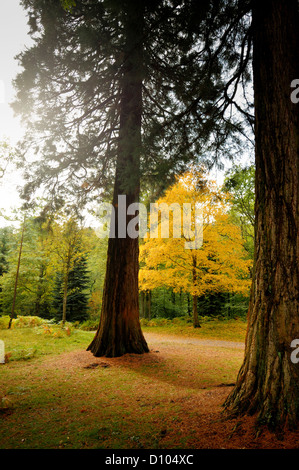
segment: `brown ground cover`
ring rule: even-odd
[[[151,333],[145,333],[151,352],[144,355],[128,354],[119,358],[95,358],[91,353],[81,349],[24,363],[10,363],[6,366],[10,368],[5,384],[1,384],[6,404],[0,414],[1,427],[0,448],[94,448],[197,449],[276,449],[299,448],[298,432],[287,432],[283,438],[255,426],[255,417],[227,418],[223,413],[223,402],[231,390],[243,358],[244,348],[243,343],[212,340],[204,340]]]

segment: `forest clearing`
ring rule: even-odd
[[[1,406],[0,411],[1,429],[0,448],[15,449],[178,449],[273,449],[298,448],[297,433],[289,433],[283,441],[265,429],[256,430],[253,418],[247,417],[223,420],[223,402],[231,390],[244,355],[244,338],[247,322],[237,320],[226,322],[207,322],[207,332],[204,325],[196,333],[184,326],[174,328],[172,334],[169,327],[145,327],[144,333],[151,352],[143,355],[129,354],[116,358],[96,358],[84,349],[94,332],[75,330],[63,337],[53,337],[54,329],[51,336],[38,327],[1,331],[11,355],[9,362],[1,366],[0,374]],[[228,340],[219,340],[225,330],[231,333]],[[30,352],[35,346],[38,350],[30,358]],[[43,343],[48,343],[46,352]]]
[[[140,450],[173,450],[228,449],[298,449],[299,420],[299,0],[107,0],[9,0],[0,17],[0,53],[3,65],[0,85],[0,449],[97,449],[114,452]]]

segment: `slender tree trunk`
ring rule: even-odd
[[[180,313],[182,312],[183,308],[183,300],[182,289],[180,289],[180,297],[179,295],[180,303]]]
[[[193,295],[193,324],[194,328],[199,328],[200,326],[198,314],[198,297],[197,295]]]
[[[17,290],[19,275],[21,260],[23,244],[25,228],[25,216],[24,218],[22,231],[21,238],[19,252],[18,259],[16,275],[15,279],[14,290],[13,300],[12,307],[8,328],[9,330],[11,327],[12,321],[14,317],[15,313],[15,307],[17,292]]]
[[[68,255],[66,261],[65,269],[65,273],[63,279],[63,301],[62,322],[62,326],[64,326],[66,321],[68,293],[69,275],[71,267],[72,250],[70,246],[69,248]]]
[[[40,268],[39,279],[37,290],[37,292],[34,309],[34,314],[37,316],[41,315],[40,314],[41,305],[41,301],[43,293],[43,279],[45,275],[45,266],[42,264]]]
[[[190,299],[190,295],[191,294],[187,293],[187,306],[188,316],[191,316],[191,307],[190,303],[191,305]]]
[[[197,295],[193,295],[193,324],[194,328],[198,328],[201,327],[199,322],[198,313],[198,297]],[[197,283],[196,261],[196,257],[194,255],[193,260],[193,269],[192,273],[193,277],[193,286],[196,287]]]
[[[63,303],[62,322],[62,326],[64,326],[66,321],[67,304],[68,292],[68,276],[69,270],[68,268],[64,278],[63,289]]]
[[[139,202],[140,180],[140,170],[141,130],[143,63],[143,0],[129,0],[124,3],[125,42],[121,104],[119,144],[113,202],[115,209],[115,238],[109,238],[106,273],[100,322],[96,335],[88,349],[96,356],[116,357],[128,353],[143,353],[148,352],[148,347],[141,330],[139,319],[139,294],[138,289],[139,247],[138,238],[131,238],[127,235],[121,233],[122,229],[118,222],[119,211],[118,200],[118,195],[126,195],[126,211],[129,204]],[[134,217],[126,215],[126,224]]]
[[[298,225],[299,117],[299,104],[293,104],[290,99],[292,79],[299,78],[299,25],[297,1],[266,0],[254,2],[253,14],[254,46],[253,64],[256,125],[256,226],[255,263],[249,310],[244,362],[239,373],[235,387],[225,403],[227,409],[238,414],[245,412],[258,415],[258,421],[278,430],[287,424],[291,427],[298,425],[299,411],[299,366],[291,361],[291,341],[299,336],[299,286],[298,265],[299,229]]]
[[[149,291],[146,291],[146,317],[149,321],[151,318],[151,290],[147,290]]]
[[[140,293],[140,316],[141,318],[145,318],[145,293],[146,292],[142,291]]]

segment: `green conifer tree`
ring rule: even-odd
[[[68,283],[67,308],[66,309],[66,320],[72,322],[78,321],[80,322],[86,320],[88,316],[88,304],[89,298],[87,288],[88,290],[89,281],[86,257],[83,256],[77,260],[69,274]],[[55,285],[53,295],[52,309],[54,317],[57,321],[61,321],[63,309],[63,281],[61,272],[56,274]]]

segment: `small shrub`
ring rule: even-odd
[[[74,329],[72,325],[69,323],[62,327],[59,325],[55,325],[53,326],[45,324],[41,325],[38,329],[39,329],[39,333],[43,335],[55,338],[63,338],[71,335]]]
[[[39,326],[43,324],[48,321],[36,316],[17,316],[19,317],[13,319],[11,326],[12,329],[17,328],[30,328]],[[5,316],[0,316],[0,329],[7,329],[9,324],[10,316],[8,315],[3,315]]]
[[[3,329],[7,329],[8,327],[8,325],[10,317],[7,315],[3,316],[0,316],[0,330]]]
[[[167,318],[161,318],[163,319],[159,319],[158,324],[162,326],[165,325],[169,324],[172,322]]]
[[[185,324],[189,319],[188,317],[187,319],[184,317],[175,317],[172,319],[172,323],[175,324]],[[190,318],[190,319],[192,323],[192,318]]]
[[[45,320],[39,317],[35,316],[20,316],[13,320],[11,328],[30,328],[39,326],[46,322],[45,321]]]
[[[99,320],[92,320],[90,319],[85,321],[80,324],[79,329],[86,331],[90,331],[97,330],[99,324]]]

